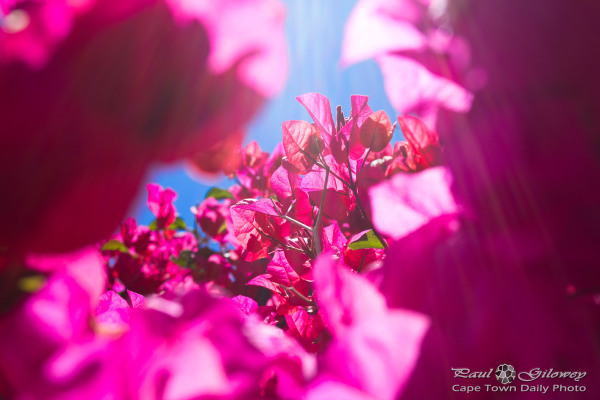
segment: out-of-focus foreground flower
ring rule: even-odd
[[[375,59],[382,69],[386,94],[396,111],[403,114],[416,113],[432,127],[435,123],[438,111],[443,108],[456,112],[465,112],[469,110],[472,100],[471,90],[479,85],[477,72],[471,70],[469,48],[467,42],[459,35],[453,35],[450,24],[444,13],[445,1],[409,0],[360,0],[352,12],[346,26],[341,61],[345,66],[371,58]]]
[[[453,213],[443,189],[422,190],[418,208],[427,211],[387,213],[381,204],[385,192],[405,204],[417,204],[404,194],[412,192],[407,184],[423,188],[431,178],[431,171],[421,172],[405,183],[400,176],[371,190],[375,227],[397,239],[390,249],[380,275],[381,288],[391,306],[413,309],[429,315],[433,321],[416,368],[401,398],[453,398],[453,383],[451,367],[484,370],[509,362],[519,371],[535,368],[586,371],[589,377],[600,375],[600,310],[597,303],[600,287],[597,246],[600,241],[600,188],[591,182],[600,182],[600,122],[597,111],[600,106],[600,55],[599,2],[583,1],[575,5],[560,1],[449,1],[442,10],[434,7],[444,2],[404,1],[385,3],[373,0],[360,1],[353,19],[368,26],[373,15],[396,30],[408,31],[405,41],[368,46],[368,34],[358,44],[356,26],[348,26],[345,46],[348,62],[371,56],[402,57],[418,63],[425,75],[442,76],[448,86],[444,89],[432,80],[417,80],[430,88],[419,93],[443,96],[432,102],[423,97],[427,105],[435,106],[455,84],[469,89],[475,94],[469,112],[461,115],[451,111],[465,111],[439,103],[437,125],[452,179],[446,179],[458,206]],[[445,43],[461,43],[466,69],[460,70],[451,54],[436,54],[435,37],[424,33],[451,27],[453,33]],[[405,69],[390,69],[379,59],[387,83],[406,80]],[[596,379],[585,379],[585,398],[598,398],[600,387]],[[404,92],[388,93],[394,105],[402,112],[430,112],[416,107],[399,107],[394,98]],[[515,398],[537,397],[539,393],[518,392]],[[548,395],[567,398],[573,394],[554,392]],[[471,397],[488,398],[491,393],[481,392]],[[364,45],[371,53],[361,53]]]
[[[249,1],[245,0],[211,1],[157,0],[21,1],[0,1],[0,118],[2,122],[0,141],[0,185],[5,193],[0,201],[0,244],[11,252],[72,250],[104,237],[117,227],[138,190],[148,164],[157,161],[167,162],[191,156],[200,170],[212,172],[219,170],[231,152],[237,150],[246,124],[264,101],[282,87],[287,71],[282,6],[275,0]]]

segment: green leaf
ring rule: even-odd
[[[227,230],[227,226],[226,222],[224,222],[219,229],[217,233],[218,234],[220,234]]]
[[[108,241],[102,245],[101,250],[106,250],[119,251],[123,253],[129,253],[129,249],[121,242],[117,240],[113,239]]]
[[[234,199],[234,196],[228,190],[216,187],[212,187],[207,193],[205,197],[206,198],[212,197],[218,200],[226,199],[226,198],[230,199]]]
[[[175,221],[170,225],[167,228],[167,229],[172,230],[186,230],[187,228],[187,226],[184,220],[180,217],[176,217]]]
[[[187,226],[184,220],[180,217],[176,217],[175,221],[166,228],[166,229],[171,230],[186,230]],[[153,220],[148,227],[150,230],[154,231],[158,230],[158,228],[156,220]]]
[[[46,283],[46,278],[42,275],[31,275],[33,276],[28,276],[20,279],[17,284],[20,290],[24,292],[30,293],[34,293],[41,289]]]
[[[192,251],[188,250],[182,250],[177,258],[173,257],[171,259],[172,262],[180,266],[185,268],[189,268],[193,266],[194,265],[193,261],[193,257],[194,253]]]
[[[374,233],[373,230],[369,230],[364,234],[357,240],[353,242],[348,244],[348,248],[352,250],[369,249],[383,249],[384,246]]]

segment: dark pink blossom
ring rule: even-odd
[[[270,199],[263,199],[257,200],[249,199],[236,203],[231,209],[231,214],[233,222],[233,229],[237,239],[247,252],[246,261],[253,261],[267,256],[270,245],[276,241],[281,241],[290,233],[290,224],[278,216],[282,213],[279,206]]]
[[[225,237],[227,233],[227,223],[230,216],[229,207],[231,206],[231,202],[227,199],[222,203],[211,197],[204,200],[198,207],[192,207],[192,213],[196,216],[196,220],[203,232],[215,239],[219,240]]]
[[[164,189],[160,186],[155,184],[147,184],[148,196],[148,207],[156,218],[156,224],[158,229],[165,229],[175,221],[176,215],[176,211],[173,203],[177,196],[175,192],[170,188]]]

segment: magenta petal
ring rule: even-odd
[[[16,253],[69,251],[98,241],[113,232],[127,212],[151,163],[158,161],[175,161],[185,157],[196,157],[198,167],[215,172],[242,139],[243,128],[265,100],[282,87],[287,71],[282,5],[276,0],[247,1],[243,0],[206,1],[167,0],[103,1],[85,0],[1,1],[2,28],[0,32],[0,84],[3,88],[0,109],[5,134],[0,141],[0,187],[11,187],[11,194],[0,202],[0,219],[5,222],[0,234],[0,241]]]
[[[323,230],[324,233],[323,238],[323,250],[325,251],[334,248],[341,253],[343,250],[347,241],[346,237],[344,236],[339,227],[339,226],[336,220],[330,225],[326,226]]]
[[[280,213],[278,205],[272,199],[268,198],[264,198],[258,200],[250,199],[244,200],[235,204],[234,207],[239,210],[245,210],[252,211],[266,215],[273,216],[277,217]]]
[[[94,337],[91,322],[91,307],[97,303],[105,283],[98,273],[104,270],[101,258],[92,250],[88,249],[71,254],[47,256],[32,256],[28,258],[29,265],[50,267],[53,272],[42,287],[0,318],[0,373],[3,383],[26,393],[43,393],[47,388],[44,384],[46,377],[42,369],[49,358],[71,344],[87,340]],[[31,386],[32,379],[36,381],[37,386]]]
[[[324,320],[333,336],[333,340],[322,359],[321,371],[338,381],[346,383],[378,399],[394,399],[397,392],[401,391],[410,376],[420,352],[420,344],[429,326],[429,320],[421,314],[409,311],[389,310],[383,297],[372,284],[363,277],[355,274],[331,258],[331,253],[325,253],[317,259],[313,269],[313,273],[318,300]]]
[[[283,145],[287,159],[300,173],[306,173],[314,164],[321,150],[321,133],[306,121],[286,121],[282,123],[283,141]]]
[[[279,166],[271,176],[270,182],[272,190],[277,196],[277,197],[280,202],[288,202],[288,205],[292,197],[292,188],[289,177],[289,173],[283,166]]]
[[[321,132],[326,145],[329,145],[331,139],[336,131],[335,126],[331,112],[330,102],[329,102],[328,98],[318,93],[307,93],[296,98],[307,110]]]
[[[429,326],[428,318],[415,312],[393,310],[387,313],[373,316],[350,328],[341,336],[335,339],[331,346],[327,350],[323,362],[322,368],[339,380],[357,388],[377,399],[384,399],[391,400],[396,398],[396,394],[402,390],[411,375],[420,352],[421,342]]]
[[[379,231],[396,239],[400,238],[424,225],[432,219],[444,215],[458,214],[459,210],[450,190],[451,176],[447,169],[437,166],[415,174],[397,174],[390,180],[373,187],[369,192],[371,200],[374,224]]]
[[[160,185],[154,184],[147,184],[148,195],[148,199],[147,203],[150,210],[156,218],[158,228],[163,229],[167,227],[175,221],[176,215],[176,210],[173,203],[177,197],[177,195],[171,188],[163,189]]]
[[[169,0],[167,2],[176,14],[183,21],[196,18],[202,22],[210,33],[211,54],[208,61],[211,71],[217,74],[223,73],[235,66],[242,81],[268,98],[276,94],[282,87],[287,77],[288,65],[286,54],[286,43],[283,29],[285,18],[285,9],[279,1],[273,0],[246,1],[242,0],[223,0],[216,2],[204,0],[199,1]]]
[[[274,282],[270,274],[261,274],[251,279],[247,284],[253,286],[260,286],[270,290],[275,293],[281,292],[279,288]]]
[[[266,257],[268,253],[268,248],[272,241],[265,235],[281,236],[289,232],[289,224],[278,225],[275,227],[267,220],[267,216],[278,217],[278,211],[274,202],[270,199],[259,199],[261,200],[249,199],[240,201],[230,209],[233,223],[233,230],[239,243],[249,252],[247,261],[253,261],[257,259]],[[284,222],[281,218],[278,220]]]
[[[384,76],[384,84],[387,95],[396,111],[402,114],[415,113],[430,126],[435,126],[437,111],[439,107],[458,112],[465,112],[469,110],[474,96],[465,89],[450,79],[435,75],[417,61],[398,55],[384,55],[377,58]]]
[[[3,1],[0,7],[3,21],[0,33],[0,59],[3,63],[16,60],[22,61],[37,69],[45,65],[54,50],[69,33],[72,27],[73,19],[86,5],[87,1],[76,3],[61,1],[28,2],[18,1]]]
[[[331,258],[331,253],[325,253],[316,260],[313,269],[313,276],[315,280],[315,286],[324,319],[335,338],[343,334],[349,327],[373,316],[385,313],[387,309],[384,298],[364,277],[356,275]]]
[[[248,316],[256,312],[258,305],[256,301],[246,296],[239,295],[232,298],[232,302],[236,305],[240,312],[243,316]]]
[[[351,95],[351,114],[353,123],[358,125],[359,127],[366,118],[368,118],[372,111],[370,107],[367,103],[368,101],[368,96],[356,95]]]
[[[92,248],[84,248],[74,252],[61,254],[31,254],[26,257],[26,263],[28,267],[39,271],[60,273],[65,274],[76,281],[89,295],[90,303],[95,305],[98,299],[105,289],[106,279],[106,274],[103,260],[98,251]]]
[[[346,24],[341,60],[344,65],[348,65],[394,51],[417,50],[426,48],[428,43],[426,36],[418,29],[414,22],[427,12],[424,5],[419,5],[417,1],[411,0],[397,0],[392,2],[384,0],[361,0],[354,8]]]
[[[294,285],[300,278],[298,274],[292,267],[288,261],[285,255],[284,251],[276,251],[272,259],[267,268],[267,273],[271,275],[271,281],[276,282],[288,287],[294,286]]]
[[[100,300],[95,312],[95,317],[96,321],[101,327],[102,331],[111,330],[116,330],[125,329],[129,323],[129,312],[131,309],[127,301],[115,292],[111,290],[104,293],[100,298]]]
[[[303,309],[299,309],[298,311],[290,315],[285,315],[286,322],[291,331],[293,331],[299,338],[305,335],[307,330],[309,327],[309,317],[307,312]]]

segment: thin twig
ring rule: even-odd
[[[274,242],[275,242],[280,245],[289,250],[293,250],[298,251],[303,253],[303,251],[302,250],[292,246],[288,245],[273,237],[267,234],[259,228],[255,226],[253,227],[262,235]]]
[[[357,274],[360,273],[361,270],[367,254],[367,252],[366,250],[363,254],[361,261],[357,270]]]
[[[292,286],[285,286],[281,284],[280,283],[280,287],[281,287],[286,291],[292,292],[292,293],[305,302],[309,305],[314,306],[312,305],[316,305],[316,303],[300,293],[299,291]]]
[[[326,172],[325,176],[324,187],[322,193],[320,205],[315,224],[312,230],[315,248],[315,252],[317,256],[321,254],[322,250],[320,239],[320,226],[324,207],[327,188],[330,170],[329,167],[324,168]]]
[[[293,218],[286,215],[281,214],[281,213],[277,208],[272,198],[271,200],[272,202],[275,210],[280,218],[281,218],[289,222],[297,225],[310,231],[312,231],[312,228],[297,220]]]

